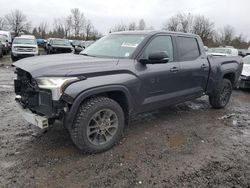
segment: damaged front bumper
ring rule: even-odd
[[[26,72],[21,70],[16,70],[17,78],[14,82],[15,91],[16,95],[16,101],[20,109],[22,114],[27,121],[41,128],[46,128],[52,122],[56,119],[62,119],[64,115],[64,111],[67,106],[65,102],[60,100],[57,101],[53,100],[52,92],[48,89],[42,89],[38,87],[36,82],[33,79],[30,74]]]
[[[18,103],[18,108],[24,119],[28,122],[42,129],[48,128],[49,124],[49,122],[48,118],[47,118],[43,116],[41,116],[31,112],[30,110],[26,109],[24,109],[18,102],[17,105]],[[19,98],[19,96],[16,96],[16,98]]]

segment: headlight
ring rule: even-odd
[[[18,48],[17,47],[13,47],[13,51],[18,51]]]
[[[37,50],[37,48],[33,48],[33,52],[36,52]]]
[[[39,88],[50,89],[56,89],[61,93],[62,93],[64,86],[69,83],[80,79],[76,78],[78,77],[39,77],[41,78],[37,78],[36,80],[39,87]]]

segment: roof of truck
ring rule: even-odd
[[[134,31],[123,31],[111,33],[112,34],[138,34],[147,35],[162,34],[167,34],[178,35],[193,36],[197,37],[198,35],[193,34],[189,33],[177,32],[168,31],[160,30],[136,30]]]

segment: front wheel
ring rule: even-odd
[[[95,97],[87,100],[80,106],[77,114],[73,123],[73,127],[70,131],[72,140],[77,147],[81,150],[88,153],[98,153],[107,150],[117,143],[122,137],[124,129],[125,122],[124,121],[124,113],[120,105],[115,101],[109,98],[105,97]]]
[[[231,81],[227,79],[223,79],[222,81],[211,95],[209,95],[209,101],[213,108],[220,109],[220,108],[224,108],[228,103],[230,99],[232,92],[232,85]]]

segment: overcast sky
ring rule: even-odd
[[[15,9],[20,9],[23,13],[27,15],[28,19],[32,21],[32,26],[37,26],[42,21],[47,21],[52,28],[53,18],[67,16],[69,13],[71,8],[79,8],[85,15],[85,17],[89,18],[97,29],[104,34],[108,33],[109,29],[117,23],[124,23],[126,24],[132,21],[138,22],[138,20],[143,17],[146,22],[147,26],[152,26],[156,29],[161,29],[164,22],[170,17],[178,13],[185,13],[200,14],[209,17],[215,24],[217,28],[221,28],[225,25],[230,24],[235,28],[236,34],[242,33],[250,41],[250,0],[237,0],[239,1],[231,0],[46,0],[13,0],[8,4],[8,0],[0,0],[0,4],[5,6],[0,6],[0,16],[4,15]]]

